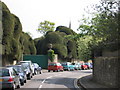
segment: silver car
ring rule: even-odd
[[[27,79],[26,73],[21,65],[10,65],[6,67],[12,67],[16,70],[20,77],[20,81],[21,85],[25,85],[23,84],[26,83]]]
[[[9,89],[7,88],[14,90],[16,88],[20,88],[20,80],[18,79],[20,79],[19,75],[15,70],[13,67],[0,67],[0,88],[5,88]]]

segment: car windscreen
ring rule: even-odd
[[[8,69],[0,69],[0,77],[10,76],[9,71]]]
[[[20,73],[21,72],[23,72],[21,67],[19,66],[14,66],[14,69]]]
[[[22,62],[21,64],[24,69],[29,68],[30,68],[30,67],[28,63],[24,63]]]

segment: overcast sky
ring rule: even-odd
[[[2,0],[8,7],[12,13],[18,16],[22,24],[23,30],[25,32],[29,32],[31,33],[33,38],[36,38],[41,36],[42,35],[35,30],[38,28],[39,23],[44,21],[45,20],[49,20],[47,21],[53,22],[55,23],[55,27],[62,25],[63,26],[69,26],[69,22],[71,21],[71,29],[73,29],[76,33],[78,26],[79,28],[79,24],[78,20],[80,20],[81,19],[83,14],[87,14],[84,12],[84,8],[89,5],[92,4],[98,3],[99,0]]]

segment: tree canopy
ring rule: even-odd
[[[83,23],[79,26],[78,30],[80,31],[80,34],[82,34],[82,37],[79,38],[81,39],[86,36],[89,36],[93,38],[89,41],[89,42],[87,47],[92,51],[98,51],[99,55],[101,55],[101,50],[105,49],[115,51],[113,50],[117,50],[120,48],[118,47],[120,44],[120,35],[119,37],[120,33],[119,26],[120,22],[119,21],[120,17],[118,16],[120,16],[119,7],[119,2],[115,1],[105,1],[101,0],[100,4],[93,6],[93,7],[95,11],[96,12],[91,12],[93,13],[93,17],[88,19],[84,18],[83,21]],[[87,41],[83,41],[84,45],[86,42]],[[81,53],[81,55],[85,54],[83,53],[85,52]],[[85,57],[86,57],[86,55],[82,56]],[[81,42],[78,44],[82,44]],[[79,46],[80,48],[83,46]],[[90,52],[86,53],[89,54],[89,53]],[[92,55],[92,52],[91,53]]]
[[[39,26],[38,27],[37,31],[40,32],[40,33],[45,35],[46,33],[46,32],[50,31],[54,31],[55,26],[54,28],[55,23],[45,20],[44,22],[40,22]]]

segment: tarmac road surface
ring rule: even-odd
[[[30,90],[40,90],[45,89],[43,90],[47,89],[52,90],[58,89],[73,90],[77,90],[78,86],[77,88],[77,79],[84,76],[89,75],[92,73],[92,70],[74,70],[76,71],[71,71],[55,72],[50,71],[52,72],[50,72],[44,71],[44,73],[36,75],[30,80],[27,80],[27,83],[19,89],[16,90],[25,90],[23,89],[27,90],[25,89]]]

